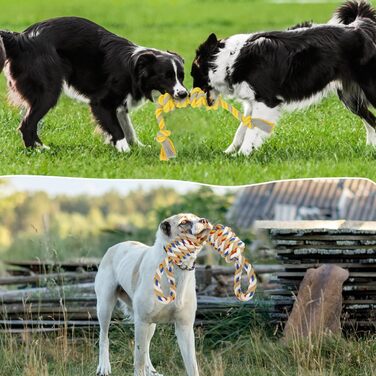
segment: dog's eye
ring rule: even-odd
[[[179,225],[182,225],[183,226],[188,224],[190,222],[186,220],[183,220],[182,223],[181,221]]]

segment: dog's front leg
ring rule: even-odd
[[[147,342],[146,356],[147,356],[146,360],[147,374],[153,376],[162,376],[164,375],[160,374],[157,372],[152,364],[150,356],[150,343],[153,336],[155,332],[156,326],[156,324],[151,324],[149,327]]]
[[[364,121],[365,129],[366,127],[367,137],[367,145],[370,145],[376,147],[376,128],[375,128],[371,125],[368,122]]]
[[[271,133],[257,127],[252,128],[247,128],[242,145],[238,153],[247,156],[253,151],[261,147],[265,140],[270,137]],[[275,124],[278,120],[280,116],[280,108],[277,106],[272,108],[267,106],[261,102],[256,102],[253,108],[252,115],[253,121],[257,121],[257,119],[264,120],[271,123]],[[265,123],[266,127],[268,125]]]
[[[183,359],[184,363],[188,376],[198,376],[199,374],[197,362],[196,358],[195,345],[195,340],[194,336],[193,323],[189,324],[177,322],[175,326],[175,330],[179,346]]]
[[[231,154],[237,152],[239,148],[242,144],[246,133],[247,127],[245,127],[243,123],[240,123],[233,140],[231,144],[225,151],[226,154]],[[252,104],[249,102],[244,102],[243,105],[243,115],[248,117],[251,113],[252,109]]]
[[[134,376],[148,376],[146,372],[147,361],[149,358],[148,350],[149,348],[148,342],[151,340],[150,335],[151,328],[151,324],[146,323],[136,319],[135,322],[135,340],[134,363]]]
[[[142,147],[145,146],[138,138],[129,115],[128,110],[126,107],[122,106],[117,109],[117,116],[122,129],[127,140],[129,145],[137,145]]]

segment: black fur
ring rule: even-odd
[[[220,48],[224,46],[223,42],[218,41],[216,36],[213,32],[204,43],[197,49],[196,54],[196,58],[192,65],[191,71],[191,75],[194,80],[194,87],[199,87],[204,91],[208,93],[212,89],[209,84],[209,78],[208,76],[209,68],[213,68],[212,57],[218,52]],[[210,105],[210,98],[211,97],[207,96],[207,100]]]
[[[184,77],[183,60],[179,55],[151,49],[138,49],[137,45],[108,31],[102,27],[88,20],[74,17],[65,17],[48,20],[31,26],[22,33],[0,31],[1,41],[4,45],[0,45],[0,68],[3,68],[5,54],[9,65],[8,86],[16,95],[19,104],[27,108],[26,114],[20,126],[25,145],[29,148],[41,143],[37,133],[37,124],[57,102],[65,82],[88,99],[93,114],[102,129],[109,134],[114,144],[125,137],[117,116],[117,109],[121,106],[128,110],[129,104],[126,100],[129,94],[135,102],[144,99],[152,99],[152,90],[173,94],[173,89],[176,79],[172,61],[176,64],[179,79],[183,82]]]
[[[372,21],[376,22],[376,12],[368,2],[364,1],[359,2],[357,1],[348,1],[341,6],[337,11],[336,14],[341,23],[347,25],[355,21],[355,19],[359,17],[372,20]]]
[[[161,223],[160,227],[162,231],[166,236],[170,237],[171,235],[171,224],[167,221],[165,221]]]
[[[376,128],[375,118],[367,108],[369,103],[376,108],[376,11],[366,2],[357,3],[351,1],[341,6],[337,12],[337,18],[346,24],[359,20],[356,24],[347,26],[325,25],[313,27],[309,22],[293,27],[294,31],[278,31],[258,33],[251,36],[240,52],[226,79],[232,84],[247,82],[255,92],[255,99],[272,108],[282,103],[301,101],[321,91],[331,82],[339,81],[343,87],[338,93],[340,98],[349,109]],[[193,83],[206,91],[211,88],[208,78],[208,70],[214,66],[215,56],[219,50],[221,42],[212,37],[198,48],[192,68]],[[266,38],[259,43],[254,43],[260,38]]]
[[[294,30],[302,28],[309,28],[313,26],[313,22],[311,21],[307,21],[300,23],[288,28],[288,30]]]

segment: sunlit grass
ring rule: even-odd
[[[111,178],[166,178],[188,180],[223,185],[242,184],[288,178],[343,176],[376,178],[376,150],[365,145],[365,131],[359,119],[349,113],[336,98],[329,99],[307,111],[284,116],[279,127],[269,141],[249,158],[228,156],[222,152],[231,142],[238,124],[234,118],[222,111],[207,113],[203,110],[180,110],[167,116],[167,127],[173,131],[172,137],[178,152],[178,158],[167,163],[159,162],[159,146],[155,141],[157,126],[154,116],[154,105],[150,103],[133,114],[134,123],[141,139],[148,147],[136,148],[129,154],[120,154],[109,146],[103,144],[100,136],[94,133],[94,127],[88,107],[64,97],[55,109],[48,114],[43,123],[41,138],[52,150],[41,152],[24,150],[20,136],[16,131],[20,120],[20,114],[6,103],[5,82],[0,85],[0,174],[31,174]],[[59,15],[79,15],[93,19],[112,30],[141,44],[178,51],[186,60],[186,85],[191,87],[190,66],[196,46],[213,30],[220,36],[227,36],[239,32],[267,29],[283,28],[306,19],[324,23],[329,17],[336,4],[275,4],[259,1],[194,1],[145,0],[141,3],[136,1],[100,0],[93,3],[87,0],[76,2],[72,0],[64,1],[21,0],[16,3],[1,0],[0,26],[18,31],[38,20]]]

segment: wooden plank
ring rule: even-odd
[[[376,222],[368,221],[354,221],[338,220],[334,221],[318,220],[308,220],[304,221],[255,221],[254,227],[258,230],[266,230],[273,234],[276,233],[280,234],[299,233],[307,232],[312,233],[322,232],[323,233],[338,233],[361,234],[376,234]]]
[[[57,284],[61,285],[68,281],[74,281],[89,280],[93,281],[96,275],[96,272],[68,272],[64,273],[57,273],[32,275],[28,276],[20,276],[4,277],[0,277],[0,286],[10,285],[27,284],[35,284],[39,285],[41,284],[45,284],[49,281],[53,280]]]
[[[292,233],[290,234],[278,234],[272,237],[272,241],[279,242],[280,240],[285,241],[291,240],[294,241],[316,240],[325,241],[331,241],[335,242],[339,240],[350,241],[354,241],[365,242],[369,241],[373,243],[376,241],[376,233],[374,234],[363,235],[353,234],[312,234],[308,233],[300,234]]]
[[[80,269],[95,271],[97,270],[100,260],[99,258],[98,260],[88,261],[81,261],[61,262],[47,261],[31,260],[13,261],[9,260],[1,261],[5,264],[11,266],[26,268],[36,273],[45,273],[48,271],[62,271],[60,270],[69,271],[76,271]]]
[[[375,264],[359,263],[347,263],[337,262],[336,265],[343,268],[348,269],[365,269],[376,270],[376,262]],[[284,264],[282,268],[286,270],[306,269],[313,268],[317,268],[319,267],[323,264],[321,263],[315,262],[317,263],[313,263],[291,264]]]
[[[277,278],[278,277],[285,278],[302,278],[305,276],[306,272],[299,272],[293,271],[295,272],[291,272],[285,271],[287,272],[280,272],[276,273]],[[376,272],[351,272],[350,270],[350,274],[349,278],[376,278]]]

